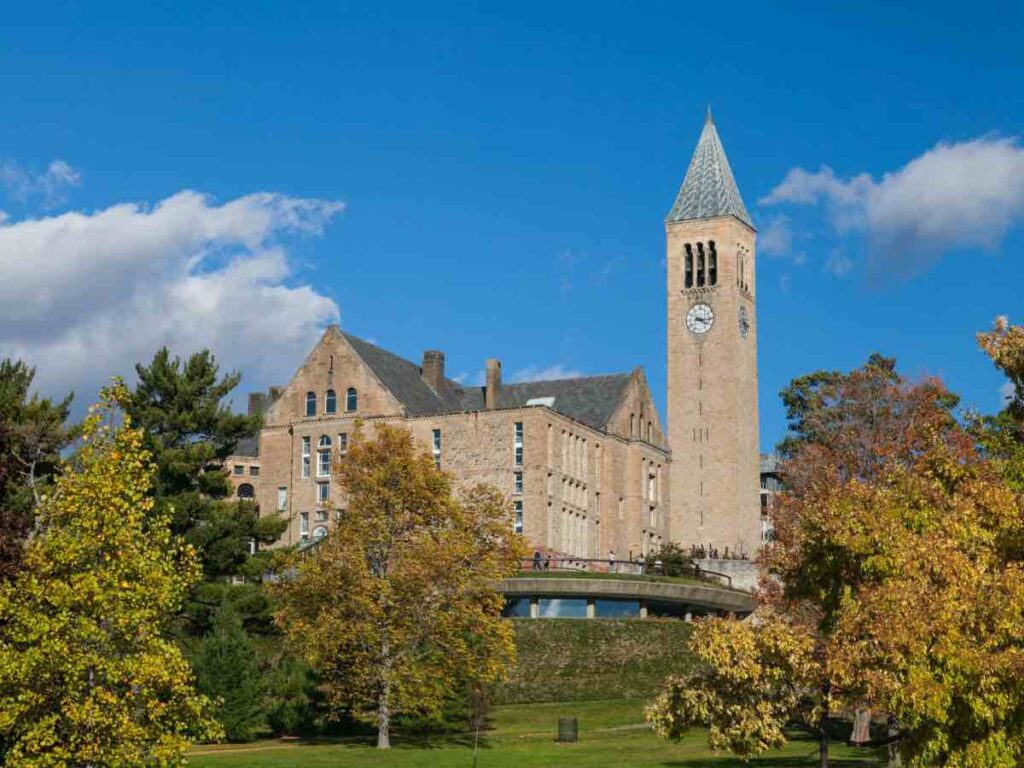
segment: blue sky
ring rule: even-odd
[[[758,266],[762,445],[769,448],[785,430],[777,394],[790,378],[813,369],[854,367],[874,349],[897,357],[906,374],[938,374],[969,403],[987,411],[998,407],[1000,380],[972,339],[1000,313],[1021,322],[1024,231],[1023,11],[1020,4],[913,4],[868,11],[859,4],[505,4],[249,4],[228,8],[183,2],[160,8],[112,4],[9,7],[0,30],[0,350],[36,362],[43,391],[74,387],[86,401],[108,374],[123,373],[165,341],[179,352],[210,345],[227,365],[244,370],[246,390],[285,381],[323,324],[339,317],[344,328],[416,360],[424,347],[445,349],[449,374],[475,380],[486,357],[501,357],[507,376],[645,369],[663,414],[665,365],[663,221],[687,167],[709,101],[744,199],[761,233]]]

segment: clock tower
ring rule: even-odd
[[[684,544],[698,544],[753,556],[761,544],[757,372],[755,250],[756,230],[741,198],[709,109],[698,144],[672,209],[666,219],[667,311],[667,417],[671,452],[671,539]]]

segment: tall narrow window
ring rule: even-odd
[[[348,388],[346,395],[346,411],[351,412],[356,411],[358,403],[357,398],[357,392],[355,388]]]
[[[318,453],[317,476],[320,478],[330,477],[331,473],[331,437],[324,435],[319,438],[318,445]]]
[[[311,466],[311,439],[308,435],[302,438],[301,445],[301,477],[305,479],[310,476]]]
[[[685,288],[693,288],[693,276],[694,263],[692,249],[690,243],[685,245],[684,272],[684,284]]]
[[[309,512],[300,512],[300,537],[303,541],[309,538]]]
[[[432,451],[436,469],[441,469],[441,458],[442,442],[441,429],[434,429],[432,432]]]
[[[523,466],[523,422],[516,422],[514,425],[514,464],[517,468]]]
[[[706,275],[705,268],[705,255],[702,243],[697,243],[698,254],[697,255],[697,276],[696,283],[698,287],[703,287],[705,284]]]
[[[316,394],[313,392],[308,392],[306,396],[305,405],[305,415],[308,417],[316,416]]]
[[[517,495],[521,495],[523,492],[523,472],[521,471],[514,472],[513,494]]]
[[[709,241],[709,252],[708,271],[709,285],[714,286],[717,284],[717,254],[714,241]]]
[[[329,502],[330,492],[330,482],[319,482],[317,485],[317,503],[321,505],[325,505]]]
[[[523,503],[522,501],[514,501],[514,532],[522,535],[524,526]]]
[[[337,410],[337,400],[335,391],[332,389],[328,389],[325,396],[325,414],[334,414]]]
[[[340,433],[338,436],[338,444],[337,448],[340,455],[346,454],[348,449],[348,437],[347,433]]]
[[[635,437],[636,433],[635,414],[630,414],[630,437]]]
[[[285,511],[288,503],[288,491],[286,486],[280,486],[278,490],[277,511]]]

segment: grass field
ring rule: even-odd
[[[744,763],[732,757],[714,755],[707,749],[705,732],[695,732],[680,744],[659,739],[643,724],[643,700],[508,705],[495,709],[492,729],[486,732],[478,754],[478,768],[519,768],[523,766],[548,766],[633,768],[640,766],[660,766],[664,768],[726,768],[745,765],[772,768],[811,765],[816,759],[816,743],[802,740],[791,742],[785,749]],[[191,763],[198,768],[317,768],[331,766],[388,768],[392,766],[470,768],[474,762],[471,736],[442,736],[405,739],[399,733],[393,738],[394,748],[387,753],[375,750],[369,738],[314,742],[258,742],[250,745],[197,747],[192,754]],[[878,755],[836,747],[831,752],[833,768],[867,768],[881,765]],[[578,716],[580,741],[574,744],[555,743],[558,716]]]

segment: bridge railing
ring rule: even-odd
[[[618,574],[636,576],[649,576],[653,577],[675,575],[707,581],[732,588],[732,577],[727,574],[702,568],[695,564],[691,567],[673,566],[671,575],[657,561],[652,568],[643,561],[623,561],[606,559],[557,557],[523,558],[520,563],[520,571],[533,573],[556,572],[577,573],[581,572],[598,573],[612,576]]]

